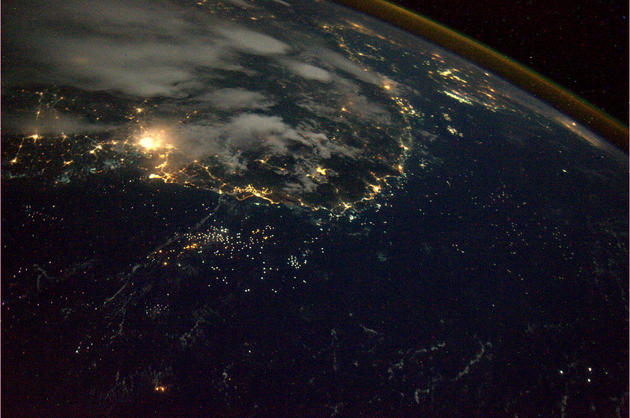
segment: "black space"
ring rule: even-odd
[[[553,0],[500,0],[417,1],[393,0],[392,2],[446,25],[524,64],[583,98],[627,125],[628,115],[628,2],[616,0],[575,0],[570,2]]]

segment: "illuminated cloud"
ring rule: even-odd
[[[344,159],[354,159],[360,157],[360,150],[332,140],[323,133],[300,127],[292,127],[280,117],[253,113],[243,113],[224,122],[207,125],[198,123],[177,124],[169,128],[169,139],[180,154],[177,161],[184,166],[195,160],[202,160],[214,156],[231,172],[244,171],[256,158],[273,156],[290,158],[291,163],[286,166],[287,181],[298,182],[303,190],[311,190],[314,186],[310,179],[311,175],[317,172],[316,167],[326,160],[334,156]],[[161,124],[156,122],[156,127]]]
[[[357,64],[340,54],[332,51],[326,48],[316,48],[313,52],[318,59],[323,63],[325,63],[341,71],[346,73],[363,82],[376,85],[381,86],[383,82],[383,77]]]
[[[36,133],[42,135],[46,135],[57,136],[63,134],[69,135],[74,134],[95,133],[108,131],[117,128],[117,126],[90,122],[85,119],[74,115],[47,111],[43,110],[37,117],[33,114],[25,114],[19,115],[4,113],[2,120],[2,127],[3,133],[13,135],[22,135],[26,133]]]
[[[274,55],[287,53],[291,49],[288,45],[268,35],[255,31],[232,25],[228,26],[224,26],[214,29],[217,33],[229,41],[229,45],[234,48],[243,52],[256,55]]]
[[[253,6],[246,1],[244,0],[228,0],[229,2],[230,3],[236,6],[243,8],[249,8]]]
[[[330,82],[332,79],[332,75],[327,71],[313,65],[296,61],[286,61],[285,66],[291,71],[297,75],[306,79],[319,81],[324,82]]]
[[[241,88],[224,88],[195,97],[195,101],[208,102],[215,108],[221,110],[254,109],[266,109],[274,104],[261,93],[251,91]]]
[[[179,98],[186,97],[209,81],[211,75],[207,71],[200,75],[199,69],[224,70],[249,73],[238,62],[240,53],[269,56],[287,53],[290,49],[288,45],[270,36],[233,24],[220,24],[207,17],[199,17],[167,3],[149,2],[88,1],[80,3],[59,0],[51,2],[26,1],[13,11],[20,18],[8,19],[3,29],[12,34],[12,43],[5,46],[17,56],[16,62],[24,62],[25,66],[7,75],[10,83],[47,82],[70,85],[89,90],[111,90],[130,95],[145,97],[161,96]],[[15,41],[23,38],[22,33],[30,33],[27,42]]]
[[[381,123],[388,123],[391,119],[391,114],[382,106],[371,101],[361,94],[355,93],[347,93],[344,97],[345,107],[348,113],[361,120],[369,122],[369,121]]]
[[[303,155],[309,158],[327,159],[334,155],[338,155],[351,158],[357,157],[358,151],[352,147],[332,141],[324,134],[301,128],[294,128],[285,123],[281,117],[247,113],[234,117],[226,124],[220,128],[221,135],[225,137],[230,145],[243,150],[264,148],[277,155],[289,155],[294,157]],[[290,144],[299,144],[303,145],[304,150],[300,152],[290,150]]]

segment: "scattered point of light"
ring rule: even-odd
[[[381,186],[375,185],[371,185],[372,190],[376,193],[380,192],[381,188]]]
[[[347,112],[347,109],[344,107],[341,108],[342,112]]]
[[[11,160],[10,161],[11,164],[13,164],[17,163],[18,159],[16,158],[18,157],[14,158]]]
[[[135,109],[138,114],[142,113],[144,110],[144,109],[139,107]]]
[[[41,137],[38,134],[34,134],[29,137],[36,141]]]
[[[387,84],[384,84],[383,87],[385,90],[389,90],[391,89],[391,85]]]
[[[166,387],[165,386],[157,385],[159,386],[155,386],[154,390],[157,392],[162,392],[162,393],[166,391]]]
[[[325,176],[326,174],[327,169],[323,168],[318,166],[316,169],[317,173]]]
[[[161,176],[156,174],[153,174],[153,173],[149,175],[149,179],[161,178]]]

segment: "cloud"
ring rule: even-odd
[[[362,67],[338,53],[332,51],[326,48],[316,48],[313,52],[318,59],[322,62],[332,66],[350,75],[363,82],[380,86],[382,85],[383,77]]]
[[[334,155],[355,158],[358,154],[358,150],[349,146],[330,140],[325,134],[316,132],[303,128],[294,128],[284,122],[280,116],[270,116],[250,113],[246,113],[233,118],[219,130],[229,144],[243,150],[264,148],[276,155],[289,155],[293,157],[309,159],[327,159]],[[290,149],[289,144],[300,144],[304,146],[304,151],[295,151]]]
[[[390,112],[380,105],[371,101],[363,95],[356,93],[348,93],[345,97],[346,108],[349,113],[364,121],[369,121],[381,123],[387,123],[391,121],[391,116]]]
[[[306,79],[319,81],[324,82],[330,82],[332,79],[332,75],[327,71],[318,67],[309,64],[291,60],[287,60],[285,64],[288,69],[297,75]]]
[[[94,133],[109,131],[117,128],[117,126],[94,123],[78,116],[43,110],[36,118],[34,114],[24,114],[20,115],[4,113],[2,119],[2,130],[4,134],[15,135],[33,134],[57,136],[63,133],[69,135],[75,134]]]
[[[191,40],[176,47],[168,42],[153,41],[127,42],[115,42],[104,38],[95,37],[86,39],[60,38],[48,44],[43,43],[48,63],[63,83],[71,84],[89,90],[114,90],[137,96],[153,96],[184,97],[199,81],[195,74],[195,67],[217,68],[238,70],[238,66],[231,65],[229,51],[222,50],[214,46],[195,42]]]
[[[291,46],[284,42],[286,35],[275,35],[280,28],[295,28],[277,21],[267,27],[268,34],[247,27],[254,25],[241,11],[234,16],[245,24],[220,21],[194,6],[187,8],[157,0],[109,0],[74,2],[67,0],[25,0],[3,14],[3,54],[8,54],[3,81],[26,87],[43,83],[92,91],[102,90],[119,95],[111,102],[120,112],[120,126],[95,125],[81,118],[41,116],[37,126],[17,117],[11,117],[16,132],[31,134],[38,126],[41,133],[76,133],[112,130],[115,136],[127,137],[132,145],[153,132],[160,144],[174,146],[167,160],[175,181],[188,181],[180,176],[195,175],[195,169],[185,170],[201,160],[221,176],[225,173],[237,174],[239,181],[270,182],[264,185],[272,190],[307,194],[316,191],[320,184],[330,182],[324,193],[336,195],[333,200],[354,196],[343,179],[350,174],[359,178],[373,176],[364,167],[380,167],[368,147],[355,140],[357,122],[388,123],[395,115],[388,106],[371,98],[381,98],[384,77],[322,46],[326,42],[307,30],[291,30]],[[103,95],[79,92],[75,95],[87,108],[91,101],[103,101]],[[161,97],[165,100],[147,100],[146,106],[139,103],[150,97]],[[237,0],[234,4],[244,7],[251,4]],[[306,85],[328,83],[309,90]],[[280,109],[285,117],[268,113]],[[295,77],[318,82],[312,83],[299,82]],[[260,170],[268,170],[271,176],[260,176]],[[132,112],[135,106],[146,108],[141,112]],[[379,138],[376,145],[393,138]],[[221,180],[231,181],[228,174]]]
[[[283,54],[290,51],[290,47],[286,44],[270,36],[251,30],[236,26],[224,26],[216,29],[215,32],[227,39],[232,47],[243,52],[261,56]]]
[[[313,94],[302,94],[295,102],[296,105],[313,113],[337,121],[335,122],[343,123],[339,115],[342,114],[344,119],[351,121],[355,118],[363,122],[383,124],[392,122],[392,113],[380,102],[371,100],[361,93],[361,89],[355,84],[339,77],[336,75],[333,79],[334,87],[326,91],[325,97]]]
[[[149,97],[161,96],[178,98],[190,96],[191,92],[207,83],[213,76],[203,69],[249,72],[239,64],[239,54],[245,53],[263,56],[282,54],[290,50],[288,45],[270,36],[233,24],[219,23],[206,16],[200,16],[182,8],[158,1],[147,3],[142,1],[122,2],[114,0],[75,2],[56,0],[51,2],[27,1],[19,4],[13,15],[3,16],[3,28],[6,34],[3,40],[3,49],[11,51],[13,65],[6,74],[10,80],[3,79],[4,85],[37,82],[46,82],[69,85],[88,90],[111,90],[134,96]]]
[[[242,151],[259,150],[269,155],[285,155],[290,153],[288,146],[291,141],[300,141],[301,139],[297,131],[284,122],[281,117],[252,113],[244,113],[233,117],[227,121],[208,124],[201,122],[180,124],[161,121],[155,121],[147,123],[149,130],[161,130],[167,132],[168,142],[173,144],[183,156],[190,161],[216,154],[226,159],[240,158]]]
[[[258,92],[254,92],[241,88],[224,88],[195,97],[194,100],[209,103],[215,108],[221,110],[254,109],[266,109],[274,104],[262,94]]]
[[[357,158],[360,154],[360,150],[330,139],[325,134],[302,127],[292,127],[279,116],[254,113],[245,113],[233,117],[226,121],[210,124],[198,123],[172,124],[156,121],[153,125],[155,129],[164,131],[169,138],[168,142],[173,144],[180,154],[178,159],[183,166],[195,160],[200,160],[214,156],[231,172],[243,171],[257,158],[274,156],[290,158],[291,162],[287,165],[284,174],[293,182],[302,177],[306,178],[315,172],[315,168],[325,160],[335,156],[351,159]],[[303,186],[310,190],[313,186],[304,186],[311,180],[304,180]]]
[[[240,149],[265,149],[274,154],[287,154],[289,141],[298,139],[298,135],[296,131],[282,121],[281,117],[246,113],[233,118],[222,128],[222,132],[228,140],[229,144]]]
[[[329,159],[334,155],[341,156],[353,159],[359,155],[360,151],[358,149],[331,140],[324,134],[301,129],[299,132],[300,134],[296,140],[311,149],[312,156],[318,159]]]
[[[243,8],[249,8],[253,6],[247,2],[243,0],[227,0],[231,3],[236,6]]]

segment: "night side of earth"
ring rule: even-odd
[[[333,3],[269,1],[104,2],[33,1],[10,4],[3,12],[1,192],[2,204],[2,407],[7,416],[126,414],[172,416],[205,415],[406,416],[628,416],[628,156],[574,120],[490,72],[430,42]]]

